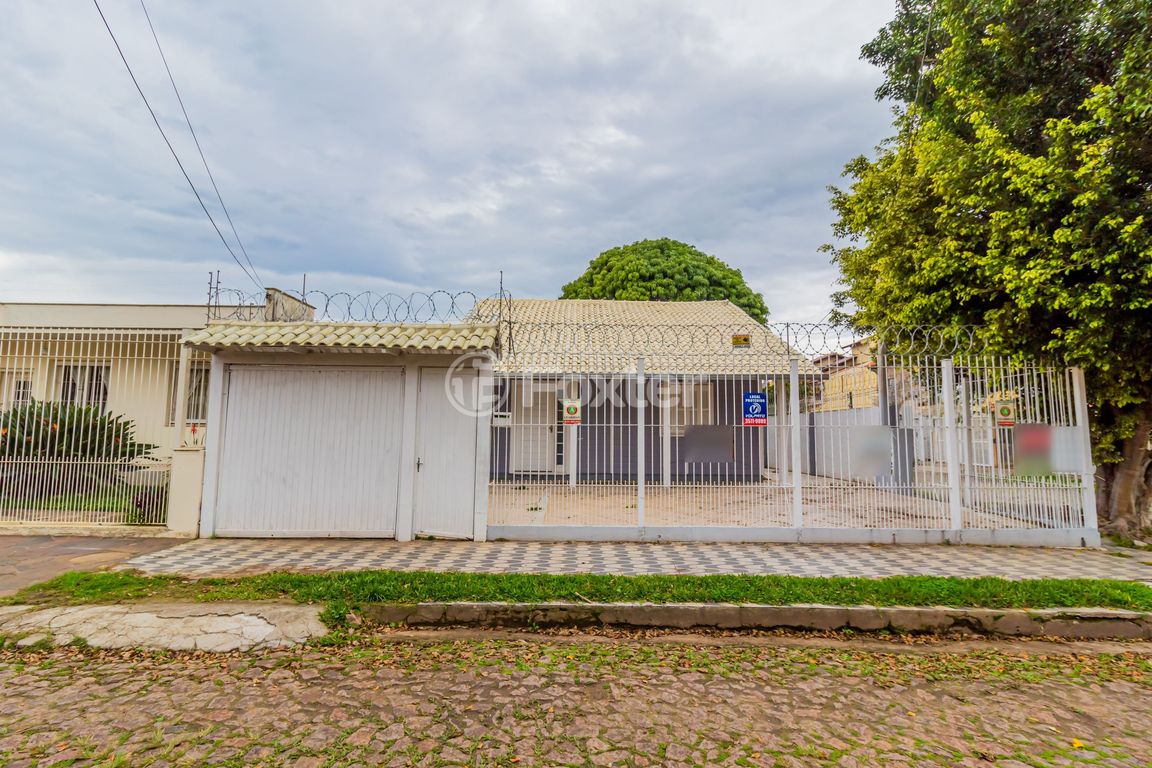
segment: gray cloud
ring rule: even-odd
[[[226,201],[264,282],[297,285],[304,271],[312,285],[341,289],[495,288],[500,269],[516,295],[553,296],[603,248],[665,234],[691,242],[742,269],[779,319],[820,319],[836,274],[816,248],[830,237],[826,191],[848,158],[871,149],[887,132],[888,111],[870,97],[879,77],[856,53],[892,11],[889,2],[836,3],[508,2],[283,3],[274,1],[179,4],[152,0],[150,11]],[[238,288],[245,285],[164,148],[94,10],[83,3],[30,1],[18,5],[0,32],[0,143],[0,299],[201,300],[207,271],[219,267]],[[213,211],[209,188],[136,0],[103,0],[105,11],[170,136]]]

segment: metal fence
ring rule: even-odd
[[[180,348],[179,330],[0,327],[0,522],[115,524],[162,524],[166,523],[172,450],[186,438],[181,424],[192,423],[199,432],[206,416],[208,359]]]
[[[576,328],[511,323],[496,364],[488,521],[492,538],[630,538],[859,541],[940,541],[1077,544],[1096,535],[1083,377],[1078,371],[984,354],[969,331],[917,330],[862,339],[839,327],[810,325]]]

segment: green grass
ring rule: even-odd
[[[1149,552],[1152,552],[1152,546],[1145,543],[1138,543],[1133,538],[1116,534],[1110,534],[1105,536],[1115,545],[1125,548]]]
[[[134,486],[112,486],[83,493],[66,493],[54,495],[39,499],[19,499],[15,498],[0,500],[0,508],[32,509],[41,510],[128,512],[135,511],[134,502],[135,495],[141,488]]]
[[[668,576],[546,575],[367,571],[346,573],[304,574],[277,573],[237,578],[193,580],[162,576],[143,576],[128,572],[72,573],[27,588],[1,602],[32,604],[67,604],[169,599],[203,601],[277,599],[311,603],[349,604],[373,602],[412,603],[425,601],[576,602],[672,602],[932,606],[1003,608],[1098,607],[1152,611],[1152,587],[1140,583],[1089,579],[1011,581],[994,578],[965,579],[927,576],[902,576],[879,579],[830,577],[756,576]]]

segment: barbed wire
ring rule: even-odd
[[[608,354],[674,351],[677,355],[746,356],[769,354],[786,359],[797,357],[815,360],[825,358],[828,365],[834,365],[839,358],[885,354],[892,356],[961,356],[984,353],[985,346],[976,328],[923,326],[911,328],[888,328],[871,332],[860,332],[841,325],[822,323],[755,323],[723,324],[709,323],[635,324],[548,322],[528,322],[505,318],[503,322],[508,352],[518,354],[549,352],[587,353],[597,351]]]
[[[327,293],[319,290],[309,290],[305,292],[271,289],[262,294],[219,288],[213,292],[208,308],[208,320],[223,320],[289,322],[315,321],[320,322],[409,323],[416,324],[462,322],[470,320],[480,300],[472,291],[442,291],[416,292],[406,295],[368,291]]]
[[[697,322],[666,324],[619,324],[607,322],[524,321],[514,318],[512,295],[502,290],[484,298],[471,291],[433,290],[405,295],[394,293],[269,289],[262,294],[222,288],[218,282],[210,285],[208,319],[213,321],[400,323],[484,323],[498,326],[497,354],[507,366],[534,357],[536,363],[572,355],[596,366],[634,364],[636,358],[712,359],[717,363],[770,359],[784,362],[797,357],[824,371],[883,357],[959,357],[984,355],[990,353],[978,326],[909,326],[860,329],[836,323],[755,322],[724,324]]]

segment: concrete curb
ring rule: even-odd
[[[194,535],[190,533],[173,531],[164,526],[144,525],[92,524],[69,524],[65,523],[55,524],[0,522],[0,535],[21,536],[80,537],[111,538],[145,538],[172,539],[176,541],[194,539]]]
[[[26,647],[38,644],[61,645],[80,639],[91,647],[108,649],[145,648],[163,650],[228,652],[277,648],[298,645],[328,632],[319,618],[320,606],[253,602],[216,603],[154,603],[70,606],[41,608],[26,606],[0,607],[0,646]]]
[[[374,603],[359,606],[362,617],[374,623],[419,626],[469,625],[490,626],[609,626],[643,628],[668,628],[761,629],[890,631],[919,634],[965,633],[998,636],[1040,636],[1073,639],[1152,639],[1152,614],[1133,611],[1106,609],[982,609],[976,608],[729,604],[571,603],[507,603],[461,602],[453,603],[390,604]]]

